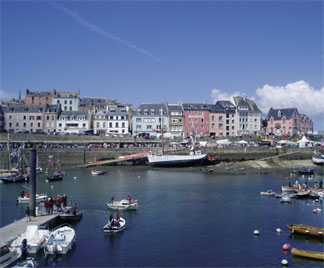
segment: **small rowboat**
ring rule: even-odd
[[[91,174],[94,175],[104,175],[108,172],[107,171],[99,169],[94,169],[96,170],[91,170]]]
[[[52,176],[47,176],[47,180],[50,181],[54,181],[63,180],[63,175],[54,175]]]
[[[296,256],[299,256],[309,258],[320,260],[324,260],[324,252],[320,252],[304,250],[300,249],[292,248],[291,251],[292,254]]]
[[[76,214],[70,213],[65,213],[59,214],[59,217],[62,222],[74,222],[80,220],[81,220],[82,216],[82,212],[78,211],[77,210]]]
[[[288,229],[291,230],[292,235],[294,233],[310,236],[313,236],[323,238],[324,236],[324,227],[310,226],[294,224],[290,224],[289,226],[288,224]]]
[[[260,192],[261,195],[272,196],[276,194],[275,192],[271,190],[267,190],[266,192]]]

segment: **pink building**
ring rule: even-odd
[[[300,114],[296,108],[292,108],[276,109],[270,108],[267,118],[267,124],[266,133],[272,133],[276,135],[291,135],[305,133],[313,131],[313,124],[311,118],[305,115]]]
[[[184,137],[186,137],[195,134],[195,136],[200,136],[200,137],[208,135],[209,131],[209,105],[205,103],[198,104],[190,103],[183,103],[182,105],[184,112]]]

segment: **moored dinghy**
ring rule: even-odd
[[[51,232],[51,234],[44,244],[44,251],[45,255],[48,254],[65,254],[70,250],[71,250],[75,242],[75,232],[73,228],[66,224],[59,226]]]
[[[43,245],[44,241],[50,236],[50,231],[46,229],[43,228],[43,229],[36,225],[30,225],[26,227],[26,232],[17,237],[11,244],[12,247],[18,247],[23,244],[23,240],[27,240],[27,252],[33,254],[37,253],[38,249],[39,251]]]
[[[305,250],[294,248],[293,249],[292,247],[291,252],[293,255],[298,256],[309,258],[320,260],[324,260],[324,252],[320,252]]]
[[[292,234],[294,234],[295,233],[309,236],[313,236],[323,238],[324,236],[324,227],[310,226],[298,224],[289,224],[288,227],[289,231],[290,229]]]
[[[136,200],[132,200],[130,201],[126,199],[122,199],[124,200],[117,201],[113,201],[109,203],[106,203],[106,204],[109,209],[120,210],[137,210],[138,206],[138,201]]]

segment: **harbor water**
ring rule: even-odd
[[[108,174],[103,176],[92,176],[89,169],[76,169],[66,170],[67,176],[61,181],[47,182],[44,174],[37,175],[37,193],[45,193],[53,197],[66,193],[83,213],[82,220],[72,225],[76,232],[76,246],[65,256],[45,257],[41,251],[35,257],[40,267],[197,267],[279,267],[283,258],[289,261],[289,267],[323,267],[323,262],[292,256],[290,251],[283,251],[282,246],[286,243],[300,249],[323,251],[323,241],[319,239],[307,239],[301,236],[290,234],[286,224],[295,223],[309,225],[324,226],[324,212],[313,214],[313,208],[323,209],[323,204],[309,199],[292,199],[290,203],[281,203],[279,198],[259,195],[261,191],[272,190],[280,194],[280,186],[294,183],[297,179],[310,185],[324,178],[318,176],[312,177],[289,174],[282,174],[275,176],[238,176],[192,171],[138,169],[118,167],[109,169]],[[21,190],[28,191],[28,183],[19,183],[7,184],[1,183],[1,227],[25,216],[26,205],[15,203]],[[123,232],[111,235],[103,233],[103,228],[112,212],[107,209],[106,204],[113,194],[117,201],[130,195],[140,203],[137,211],[121,211],[121,215],[126,221],[126,227]],[[255,229],[261,231],[259,236],[252,235]],[[274,232],[278,228],[282,229],[281,235]]]

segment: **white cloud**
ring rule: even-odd
[[[0,90],[0,100],[4,100],[7,101],[13,98],[18,98],[18,95],[16,94],[8,93],[3,90]]]
[[[232,94],[224,93],[226,92],[221,92],[220,90],[216,89],[212,89],[211,96],[213,100],[213,103],[215,103],[220,100],[232,100],[230,99],[234,96],[243,96],[243,94],[237,91],[236,91]]]
[[[324,87],[319,90],[315,89],[306,82],[301,80],[293,83],[290,83],[285,86],[278,86],[264,85],[263,87],[256,90],[257,99],[256,100],[257,104],[262,111],[266,113],[269,111],[270,107],[277,108],[297,108],[299,112],[311,116],[319,115],[324,113]]]

